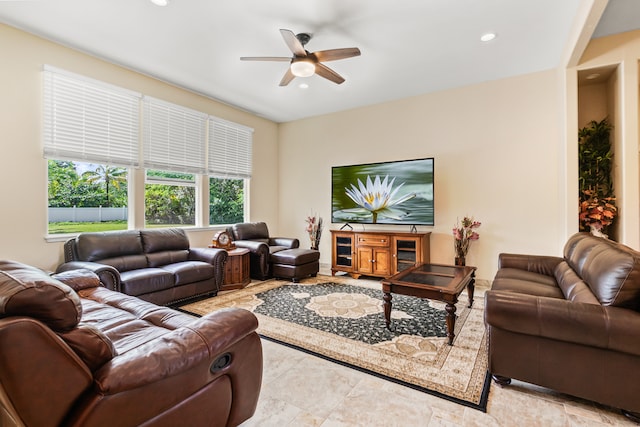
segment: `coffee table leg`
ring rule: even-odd
[[[468,308],[471,308],[473,303],[473,299],[475,286],[475,279],[474,277],[475,273],[472,273],[471,279],[467,287],[469,303]]]
[[[456,306],[451,303],[447,303],[445,308],[447,313],[446,318],[447,329],[449,341],[448,344],[451,345],[453,344],[454,336],[454,332],[456,317]]]
[[[387,293],[385,292],[383,296],[384,304],[384,312],[386,325],[387,329],[390,329],[390,319],[392,303],[392,301],[391,303],[392,297],[391,293]]]

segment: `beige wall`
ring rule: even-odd
[[[0,24],[0,55],[2,63],[0,67],[0,197],[2,203],[0,222],[0,258],[17,260],[46,269],[54,269],[63,259],[61,242],[46,242],[47,223],[46,212],[47,201],[46,162],[43,158],[41,138],[42,106],[42,68],[47,64],[214,115],[255,129],[254,136],[254,158],[261,161],[255,161],[250,192],[251,217],[277,224],[278,220],[278,185],[277,124],[181,89]],[[188,232],[193,245],[208,245],[214,233],[210,230]]]
[[[567,234],[563,227],[565,216],[560,177],[564,172],[560,155],[563,151],[560,73],[554,70],[461,88],[280,125],[280,231],[307,241],[303,220],[313,210],[326,220],[330,220],[331,166],[338,165],[429,157],[435,157],[435,226],[418,228],[432,233],[431,259],[435,262],[452,263],[454,257],[452,229],[458,218],[471,214],[481,222],[480,239],[472,244],[467,263],[478,267],[477,278],[490,280],[496,272],[498,252],[560,254]],[[321,263],[330,264],[331,245],[327,230],[321,242]],[[328,224],[328,228],[339,228],[340,224]],[[384,227],[366,226],[367,231]],[[397,230],[409,231],[407,227],[393,227]]]
[[[622,231],[624,241],[634,247],[638,239],[638,63],[640,43],[639,32],[592,41],[579,67],[568,70],[553,70],[500,80],[279,125],[206,98],[0,24],[0,94],[0,146],[2,150],[0,169],[0,194],[3,205],[0,221],[0,258],[14,259],[52,270],[62,259],[62,242],[46,242],[46,165],[41,152],[41,71],[44,63],[193,108],[254,128],[254,168],[250,194],[250,220],[265,220],[274,234],[298,237],[307,246],[304,218],[313,211],[330,220],[330,166],[434,156],[436,172],[436,226],[420,228],[432,232],[432,261],[450,263],[453,259],[452,227],[463,215],[472,215],[482,222],[479,240],[472,245],[467,263],[478,266],[478,278],[492,279],[500,252],[559,254],[567,236],[577,229],[573,204],[568,202],[576,172],[576,136],[578,120],[575,81],[577,70],[621,62],[621,95],[617,120],[626,125],[619,130],[624,156],[620,166],[625,182],[624,188],[626,224]],[[193,244],[207,244],[213,232],[209,230],[189,232]],[[322,263],[330,264],[330,243],[327,229],[321,243]]]

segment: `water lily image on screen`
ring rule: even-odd
[[[332,167],[332,222],[384,224],[434,225],[434,163],[433,158],[343,166]]]

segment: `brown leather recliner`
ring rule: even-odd
[[[272,268],[270,259],[270,255],[283,250],[294,249],[299,247],[299,240],[295,238],[275,237],[270,237],[267,225],[263,222],[254,222],[252,223],[241,223],[235,224],[228,228],[228,231],[232,237],[236,246],[248,249],[250,250],[250,272],[251,278],[262,280],[272,277]]]
[[[565,245],[563,257],[510,254],[500,254],[499,267],[490,291],[485,296],[485,322],[488,330],[489,346],[489,370],[498,384],[505,385],[513,378],[538,385],[621,409],[629,417],[640,423],[640,253],[621,244],[584,233],[578,233],[570,238]]]
[[[0,261],[0,425],[37,427],[50,426],[236,426],[254,414],[260,392],[262,372],[262,351],[260,339],[256,333],[257,319],[248,310],[228,309],[198,318],[104,288],[95,274],[87,270],[70,271],[51,277],[36,268],[9,261]]]

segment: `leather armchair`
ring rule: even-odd
[[[270,236],[266,223],[262,222],[254,222],[252,223],[241,223],[235,224],[227,229],[237,247],[245,248],[250,250],[250,263],[251,277],[255,279],[262,280],[272,277],[272,270],[270,262],[270,255],[283,250],[299,248],[299,240],[295,238],[275,237]]]
[[[515,254],[500,254],[499,268],[490,291],[485,295],[485,321],[488,331],[489,353],[489,370],[498,384],[505,385],[513,378],[538,385],[621,409],[629,417],[640,423],[640,306],[640,253],[618,243],[584,233],[580,233],[571,237],[566,243],[562,257]]]
[[[0,400],[0,426],[19,426],[236,426],[254,414],[260,392],[262,372],[262,347],[256,331],[257,319],[248,310],[227,309],[198,318],[101,287],[98,275],[88,270],[68,271],[51,277],[38,269],[11,261],[0,261]]]

